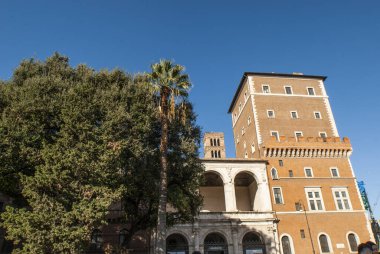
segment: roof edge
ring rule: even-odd
[[[298,74],[275,73],[253,72],[244,72],[243,77],[242,77],[237,90],[236,91],[232,101],[228,110],[228,113],[231,113],[234,105],[246,78],[248,77],[246,76],[263,76],[280,77],[284,77],[301,78],[320,79],[322,79],[324,81],[326,80],[327,76],[310,75]]]

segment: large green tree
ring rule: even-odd
[[[120,203],[125,213],[125,219],[129,224],[127,239],[131,238],[136,231],[154,228],[157,219],[158,199],[157,192],[160,186],[160,143],[161,123],[157,108],[159,97],[151,88],[147,75],[130,75],[118,70],[97,72],[84,65],[71,68],[67,57],[56,54],[43,62],[31,60],[23,61],[16,70],[12,79],[0,85],[0,191],[14,198],[14,207],[8,207],[2,218],[2,225],[7,229],[7,238],[20,244],[14,253],[77,253],[87,248],[92,231],[107,223],[106,218],[110,204]],[[190,221],[196,214],[201,203],[201,199],[197,191],[203,169],[198,157],[198,148],[200,141],[200,131],[195,122],[195,117],[190,103],[186,102],[186,113],[173,118],[168,130],[168,201],[174,209],[168,214],[169,224]]]

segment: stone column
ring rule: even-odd
[[[229,212],[233,212],[237,211],[236,205],[236,201],[234,184],[230,182],[226,182],[228,183],[224,183],[224,187],[225,203],[226,211]]]
[[[199,226],[198,222],[195,222],[194,225],[194,232],[193,230],[194,236],[194,251],[200,251],[200,247],[199,230]]]
[[[238,235],[238,231],[237,226],[233,226],[231,232],[232,230],[232,233],[233,247],[234,253],[236,253],[237,254],[239,249]]]

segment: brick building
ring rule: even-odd
[[[260,73],[244,73],[229,109],[232,116],[233,131],[237,158],[250,158],[268,161],[267,170],[273,208],[279,220],[278,227],[278,234],[281,253],[285,254],[302,253],[357,253],[356,248],[358,243],[372,239],[369,222],[362,203],[350,159],[352,148],[348,138],[340,139],[324,84],[326,77],[305,75],[300,73],[288,74]]]

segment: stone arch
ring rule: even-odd
[[[246,171],[240,171],[234,176],[235,196],[236,202],[236,206],[237,210],[244,211],[253,211],[255,203],[257,190],[258,190],[258,184],[254,174],[252,172]]]
[[[253,251],[260,251],[265,254],[266,253],[266,249],[265,240],[262,235],[258,232],[254,231],[247,231],[243,236],[241,240],[243,251],[244,254],[249,253],[250,253]]]
[[[185,235],[180,233],[172,233],[171,235],[170,233],[166,239],[166,248],[167,252],[173,252],[178,253],[189,254],[189,242]]]
[[[222,176],[219,172],[213,170],[209,170],[204,173],[205,181],[203,185],[199,189],[200,193],[204,199],[202,210],[213,212],[220,212],[226,210],[225,199],[224,186],[224,182]]]
[[[202,242],[204,247],[204,254],[211,254],[209,253],[218,254],[228,254],[228,244],[229,246],[228,240],[224,233],[221,232],[217,230],[213,230],[205,235]]]

